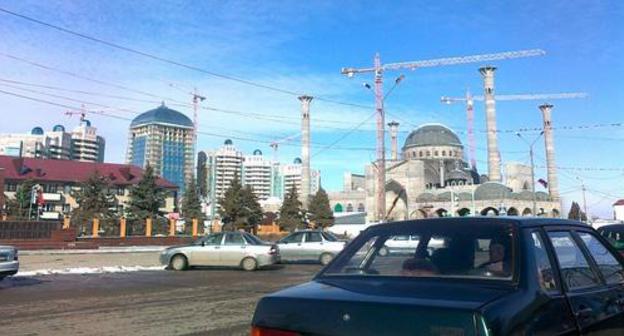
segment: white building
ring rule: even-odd
[[[302,170],[302,162],[300,158],[296,158],[292,164],[282,165],[280,167],[280,172],[279,170],[280,178],[281,188],[282,195],[286,195],[293,186],[294,185],[297,191],[301,190]],[[320,186],[320,171],[312,169],[310,173],[311,177],[310,184],[310,194],[313,195],[317,192]]]
[[[77,161],[92,162],[104,162],[105,145],[105,141],[103,137],[97,135],[97,129],[91,126],[90,120],[83,120],[80,125],[73,130],[71,134],[71,145],[72,159]]]
[[[30,133],[23,134],[4,134],[0,135],[0,155],[5,155],[19,157],[68,160],[72,158],[72,143],[71,134],[66,132],[62,125],[55,125],[51,131],[45,131],[40,127],[34,127]]]
[[[207,153],[207,162],[206,160],[208,183],[208,194],[217,201],[222,198],[235,176],[242,180],[242,173],[244,157],[243,153],[234,146],[232,140],[228,139],[224,142],[223,146],[215,151]]]
[[[624,221],[624,199],[621,199],[619,200],[613,204],[614,215],[614,219],[618,221]]]
[[[260,150],[256,149],[252,155],[245,156],[242,167],[243,175],[242,183],[247,186],[251,186],[255,194],[259,200],[265,200],[271,196],[272,196],[273,174],[274,176],[273,168],[274,166],[272,161],[265,158]]]

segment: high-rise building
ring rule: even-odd
[[[226,192],[235,176],[242,182],[242,171],[244,158],[243,153],[234,146],[232,140],[228,139],[224,142],[223,146],[215,151],[207,153],[206,167],[208,179],[209,180],[207,184],[210,197],[217,202]]]
[[[280,167],[281,190],[283,195],[286,195],[292,187],[294,185],[298,193],[301,189],[302,177],[302,160],[299,158],[295,158],[292,164],[282,165]],[[310,171],[310,195],[314,195],[318,190],[320,186],[320,171],[312,169]]]
[[[160,107],[143,113],[138,116],[131,122],[128,141],[127,162],[141,167],[152,166],[155,173],[178,186],[182,192],[186,183],[193,177],[193,122],[185,115],[169,108],[163,103]]]
[[[47,159],[57,159],[68,160],[72,158],[71,135],[70,133],[65,132],[65,128],[61,125],[55,125],[51,131],[45,131],[40,127],[34,127],[30,133],[24,134],[4,134],[0,135],[0,155],[6,155],[10,156]]]
[[[252,155],[245,156],[243,163],[243,184],[247,186],[251,186],[254,193],[258,198],[260,200],[265,200],[271,196],[272,196],[273,187],[273,178],[274,174],[273,169],[273,162],[265,158],[260,150],[256,149]]]
[[[91,125],[89,120],[84,119],[78,127],[74,128],[71,134],[71,139],[72,159],[77,161],[92,162],[104,162],[105,146],[105,141],[103,137],[97,135],[97,129]]]

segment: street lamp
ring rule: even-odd
[[[518,131],[516,134],[519,138],[525,142],[529,147],[530,160],[531,168],[531,174],[532,196],[532,208],[533,208],[532,212],[534,216],[537,216],[536,212],[537,212],[536,200],[535,181],[534,158],[534,154],[533,147],[537,140],[545,133],[542,130],[537,137],[531,142],[527,141]]]

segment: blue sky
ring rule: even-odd
[[[380,52],[384,63],[535,48],[545,49],[547,56],[496,62],[496,94],[515,93],[588,92],[589,99],[554,102],[554,126],[624,122],[623,76],[624,72],[624,4],[618,1],[402,1],[384,2],[362,1],[207,1],[200,3],[188,1],[0,1],[0,7],[110,41],[215,72],[311,95],[372,106],[374,97],[360,85],[371,77],[346,78],[338,73],[342,66],[370,66],[375,52]],[[0,89],[73,106],[81,104],[41,93],[51,93],[120,109],[110,112],[127,117],[155,107],[160,100],[190,101],[186,93],[194,86],[207,97],[206,106],[254,114],[240,115],[202,109],[199,120],[200,130],[214,135],[199,135],[199,149],[215,149],[229,136],[242,151],[250,153],[257,147],[270,156],[268,142],[297,133],[300,107],[296,97],[242,84],[169,65],[55,31],[0,12],[0,52],[86,76],[151,93],[151,97],[37,68],[0,55],[0,78],[131,97],[142,102],[39,89],[0,82]],[[444,95],[461,96],[468,87],[474,94],[482,92],[482,82],[477,70],[483,63],[405,71],[406,78],[386,102],[388,118],[401,121],[401,143],[412,128],[429,121],[451,125],[465,140],[465,114],[462,105],[440,105],[439,98]],[[345,131],[366,119],[374,111],[315,100],[312,104],[313,167],[321,170],[323,186],[330,191],[341,189],[343,171],[363,172],[363,166],[374,158],[374,118],[332,148],[317,152],[343,135]],[[557,164],[562,167],[624,168],[621,152],[624,127],[556,131]],[[610,203],[622,196],[624,171],[578,171],[561,169],[559,178],[565,203],[581,199],[578,177],[585,179],[590,190],[587,196],[591,214],[611,216]],[[0,132],[26,132],[37,124],[49,129],[55,124],[75,125],[78,121],[63,114],[67,109],[0,94],[3,119]],[[540,101],[528,102],[501,102],[497,103],[498,127],[504,130],[541,126]],[[107,140],[107,162],[124,161],[128,121],[91,115],[92,122]],[[529,163],[526,145],[510,133],[499,135],[502,160]],[[278,154],[281,161],[290,161],[300,153],[297,140],[282,146]],[[477,151],[480,171],[485,172],[485,136],[477,131]],[[485,126],[482,103],[476,105],[475,129],[482,130]],[[537,166],[544,166],[543,146],[537,146]],[[191,116],[191,109],[182,105],[176,109]],[[401,73],[387,73],[388,83]],[[539,167],[536,176],[545,178],[545,171]]]

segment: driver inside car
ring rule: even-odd
[[[438,273],[434,265],[428,260],[424,258],[420,257],[412,257],[404,261],[402,265],[401,275],[406,276],[432,276],[438,274]]]

